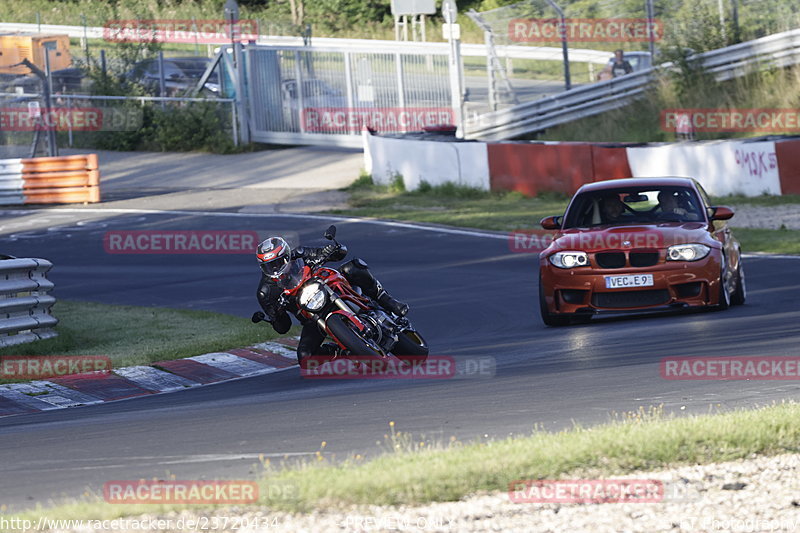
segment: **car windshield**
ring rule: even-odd
[[[297,259],[286,264],[281,270],[276,277],[278,287],[284,290],[290,290],[298,286],[302,281],[303,277],[304,263],[302,259]]]
[[[596,190],[581,193],[574,198],[565,217],[563,228],[603,226],[607,225],[644,224],[667,222],[682,222],[703,221],[702,204],[694,191],[687,187],[632,187],[627,188]]]

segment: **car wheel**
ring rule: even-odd
[[[744,270],[742,264],[741,257],[739,261],[736,274],[736,288],[731,296],[730,304],[734,305],[744,305],[746,298],[746,283]]]
[[[570,317],[560,316],[556,316],[550,313],[548,309],[542,286],[541,274],[540,272],[539,281],[539,301],[541,318],[545,325],[553,327],[565,326],[571,323]]]
[[[731,297],[729,292],[727,289],[725,279],[725,269],[724,265],[720,272],[719,281],[719,300],[717,308],[719,310],[725,310],[729,308],[731,304]]]

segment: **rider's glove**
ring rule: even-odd
[[[329,257],[333,255],[334,253],[338,251],[339,247],[338,245],[334,244],[330,244],[325,246],[322,250],[323,257]]]

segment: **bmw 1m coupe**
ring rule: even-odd
[[[541,220],[542,227],[556,232],[550,245],[540,253],[539,295],[541,316],[546,325],[555,326],[587,321],[593,316],[610,313],[641,312],[665,309],[715,308],[722,309],[745,302],[746,291],[740,246],[733,236],[727,222],[735,213],[728,207],[711,205],[708,196],[699,183],[691,178],[664,177],[619,179],[586,184],[575,193],[563,216],[550,216]]]

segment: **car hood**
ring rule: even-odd
[[[714,247],[719,247],[718,242],[711,238],[706,224],[701,222],[688,222],[684,223],[666,222],[667,223],[614,226],[602,226],[591,228],[572,228],[560,231],[554,236],[554,240],[551,246],[552,250],[578,250],[590,252],[619,249],[652,249],[665,248],[675,244],[702,243]]]

